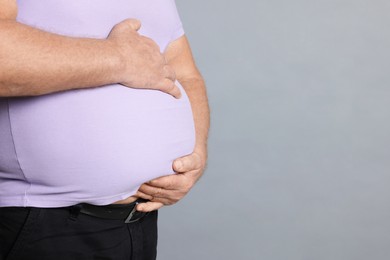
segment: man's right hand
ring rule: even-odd
[[[118,51],[123,69],[119,71],[119,83],[132,88],[160,90],[177,98],[181,97],[180,89],[175,84],[176,76],[174,70],[168,65],[164,56],[161,52],[157,44],[151,39],[141,35],[137,31],[140,29],[141,25],[140,21],[133,19],[127,19],[114,26],[107,39],[113,49],[114,50]]]

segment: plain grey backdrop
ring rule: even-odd
[[[386,0],[224,0],[190,1],[178,0],[177,4],[198,65],[207,82],[212,114],[208,171],[184,201],[160,211],[159,260],[234,260],[390,260],[390,29],[390,2]]]

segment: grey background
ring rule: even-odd
[[[390,260],[390,121],[390,29],[390,2],[386,0],[229,0],[181,1],[177,3],[199,67],[207,81],[212,113],[209,165],[204,177],[180,204],[160,210],[159,260],[235,259],[298,260]]]

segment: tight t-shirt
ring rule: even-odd
[[[173,174],[172,163],[174,159],[189,154],[193,151],[195,140],[194,122],[189,100],[183,88],[178,84],[182,93],[182,99],[177,99],[160,91],[135,89],[116,84],[93,88],[72,90],[32,97],[0,98],[0,206],[62,207],[84,202],[99,205],[109,204],[135,194],[141,184],[157,177]],[[183,35],[183,30],[174,0],[20,0],[17,21],[50,32],[68,36],[105,39],[114,25],[128,18],[137,18],[143,23],[139,33],[154,40],[163,52],[169,43]]]

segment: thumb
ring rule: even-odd
[[[132,30],[138,31],[141,27],[141,22],[139,20],[135,19],[129,19],[125,20],[125,21]]]
[[[197,153],[192,153],[192,154],[176,159],[173,163],[173,170],[176,172],[186,172],[199,169],[200,167],[201,169],[201,163],[199,155],[195,154]]]
[[[149,201],[147,202],[138,204],[136,210],[142,212],[149,212],[157,210],[164,206],[164,204],[160,202],[155,202]]]

